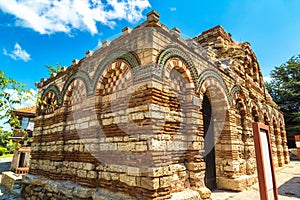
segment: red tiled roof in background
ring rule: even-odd
[[[34,104],[33,106],[29,106],[15,109],[15,111],[22,112],[31,113],[35,113],[36,111],[36,107]]]

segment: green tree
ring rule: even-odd
[[[266,88],[267,88],[274,101],[279,105],[284,114],[286,129],[288,137],[288,141],[289,147],[294,147],[295,145],[294,139],[294,135],[300,134],[300,55],[297,55],[288,60],[287,62],[272,70],[271,75],[272,80],[266,84]]]
[[[25,89],[25,85],[11,78],[8,78],[2,70],[0,70],[0,120],[5,120],[4,124],[5,123],[9,123],[12,127],[13,128],[20,128],[20,123],[17,117],[13,117],[12,114],[15,107],[21,104],[23,100],[29,99],[31,95],[30,91]]]
[[[59,62],[55,64],[57,65],[55,66],[49,65],[45,65],[48,70],[49,74],[50,77],[52,74],[56,74],[60,72],[61,72],[63,67],[61,66]]]
[[[3,127],[0,127],[0,147],[4,147],[7,148],[11,142],[11,141],[10,137],[12,136],[12,132],[6,131],[1,128]]]

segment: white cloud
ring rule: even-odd
[[[3,49],[3,54],[11,57],[12,59],[17,60],[22,60],[26,62],[30,60],[31,59],[29,54],[23,49],[22,48],[17,42],[14,47],[14,50],[10,53],[8,53],[6,49]]]
[[[175,7],[171,7],[170,10],[172,12],[176,11],[178,9]]]
[[[30,106],[35,105],[37,97],[37,91],[31,88],[29,93],[25,92],[23,92],[20,96],[17,91],[13,89],[6,89],[2,92],[9,93],[11,95],[11,99],[16,100],[21,99],[21,104],[16,105],[13,107],[17,108]]]
[[[148,0],[106,0],[106,4],[101,0],[54,0],[50,1],[42,0],[9,0],[11,1],[4,0],[0,0],[0,9],[5,12],[14,15],[17,19],[16,24],[20,26],[30,28],[42,34],[51,34],[57,32],[61,32],[70,33],[72,29],[84,30],[88,31],[92,34],[98,33],[97,22],[113,27],[116,23],[116,20],[126,20],[132,23],[138,21],[143,17],[142,12],[151,5]]]

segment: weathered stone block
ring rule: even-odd
[[[78,177],[85,178],[87,177],[87,171],[85,170],[78,170],[77,173]]]
[[[233,161],[229,162],[229,160],[226,165],[224,167],[224,171],[234,172],[238,172],[240,169],[240,163],[237,161]]]
[[[92,194],[94,190],[90,188],[81,187],[79,186],[75,186],[73,189],[73,194],[75,197],[84,198],[86,199],[91,198]]]
[[[87,176],[87,178],[96,179],[98,175],[96,171],[88,171]]]
[[[197,191],[192,190],[188,189],[185,190],[180,192],[176,192],[172,194],[171,200],[202,200],[202,199]]]
[[[111,173],[109,172],[99,172],[99,178],[101,178],[105,180],[111,180]]]
[[[129,176],[125,174],[120,174],[120,181],[127,184],[127,185],[132,186],[136,186],[137,184],[137,182],[136,177],[132,176]]]
[[[159,184],[159,180],[160,182],[159,178],[155,178],[141,177],[140,182],[141,182],[140,186],[143,188],[147,189],[152,190],[158,189],[160,185]]]
[[[209,199],[211,195],[211,191],[207,188],[206,187],[202,187],[196,190],[199,192],[201,198],[204,199]]]
[[[89,171],[94,169],[95,167],[95,165],[91,163],[83,163],[83,168],[84,170],[88,170]]]
[[[154,177],[159,177],[164,175],[164,168],[162,167],[152,167],[154,168],[149,168],[142,172],[144,173],[141,175],[145,176]]]
[[[11,172],[3,172],[2,175],[1,180],[1,184],[10,192],[12,192],[13,188],[15,183],[22,180],[22,176],[17,176],[15,173]],[[28,176],[27,181],[30,182],[30,177],[29,178]]]
[[[59,185],[56,181],[55,181],[50,180],[46,181],[45,189],[50,192],[57,193],[58,193]]]
[[[199,180],[203,179],[205,175],[205,171],[196,172],[192,171],[191,170],[190,175],[189,177],[193,179],[198,179]]]
[[[205,170],[205,162],[199,162],[195,163],[195,162],[193,163],[187,163],[187,166],[188,170],[195,171]]]
[[[226,189],[236,191],[241,191],[243,190],[252,184],[256,182],[257,179],[255,175],[243,175],[239,177],[234,179],[233,178],[229,178],[221,177],[217,178],[217,184],[218,188],[222,189]]]
[[[167,176],[159,178],[160,182],[160,187],[162,188],[169,187],[171,185],[172,181],[172,176]]]
[[[114,173],[109,174],[111,175],[111,179],[114,180],[119,180],[120,178],[120,174]]]
[[[141,173],[139,168],[137,167],[132,167],[128,166],[126,172],[128,175],[133,176],[139,176]]]

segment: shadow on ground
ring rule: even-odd
[[[291,197],[295,197],[300,198],[300,176],[298,177],[294,177],[289,180],[279,187],[278,190],[279,195]]]
[[[7,171],[9,171],[11,163],[11,161],[3,161],[5,162],[0,162],[0,174],[2,174],[2,172]]]

